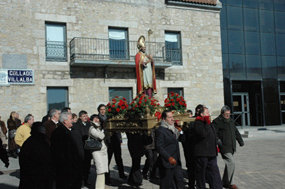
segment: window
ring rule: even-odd
[[[263,79],[275,79],[277,76],[277,69],[276,60],[276,56],[262,56],[262,73]]]
[[[240,31],[228,30],[228,37],[229,49],[229,53],[239,54],[243,54],[244,52],[244,36],[243,31]]]
[[[240,7],[227,7],[227,13],[228,29],[230,29],[241,30],[243,26],[243,25],[242,8]]]
[[[222,54],[222,58],[223,68],[223,77],[225,78],[229,78],[230,76],[229,71],[229,67],[228,54]]]
[[[68,106],[68,88],[66,87],[48,87],[47,90],[47,102],[48,110],[53,109],[51,108],[61,109]]]
[[[227,30],[221,30],[221,34],[222,48],[222,53],[228,53],[228,41]]]
[[[273,12],[271,11],[264,10],[260,10],[260,30],[263,32],[274,32],[274,23]]]
[[[165,43],[166,57],[166,61],[171,62],[174,64],[178,65],[182,65],[182,60],[181,62],[182,56],[181,46],[180,33],[178,32],[165,32]]]
[[[258,0],[247,0],[243,1],[243,6],[246,7],[253,8],[257,8],[258,6],[258,2],[259,4]]]
[[[275,28],[276,32],[281,33],[285,33],[285,26],[284,22],[285,18],[285,12],[277,12],[276,10],[275,15],[275,24],[276,24]],[[285,8],[284,9],[285,11]]]
[[[183,89],[184,88],[168,88],[168,93],[172,93],[170,92],[176,93],[182,96],[184,96]]]
[[[258,9],[245,8],[243,9],[244,13],[244,29],[248,31],[259,31],[259,21],[258,17],[259,19]]]
[[[285,41],[285,34],[277,34],[276,37],[276,41],[277,55],[280,56],[285,56],[285,45],[284,47]]]
[[[246,78],[245,62],[244,57],[243,55],[231,54],[229,54],[229,61],[230,71],[230,75],[232,79],[241,79],[241,80]]]
[[[258,32],[245,32],[245,46],[246,54],[256,55],[260,54],[260,36]]]
[[[259,7],[260,9],[264,9],[273,10],[273,2],[272,1],[264,0],[259,0]]]
[[[117,96],[120,97],[120,96],[126,98],[127,102],[129,103],[133,100],[132,89],[133,88],[128,88],[114,87],[110,87],[109,90],[109,101],[110,101]]]
[[[51,23],[46,23],[46,60],[49,61],[66,61],[67,59],[66,40],[66,26],[65,24]]]
[[[113,28],[109,28],[109,46],[110,58],[113,59],[127,59],[129,58],[128,43],[128,33],[127,29]]]
[[[247,79],[261,79],[261,63],[260,56],[258,55],[247,55],[246,58]]]
[[[283,79],[284,81],[285,77],[285,55],[284,57],[278,56],[277,59],[278,73],[278,75],[279,79]],[[284,102],[285,104],[285,101]]]
[[[227,29],[227,11],[226,6],[223,6],[220,12],[221,29]]]
[[[261,33],[261,51],[262,55],[275,55],[275,37],[273,33]]]

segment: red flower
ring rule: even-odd
[[[124,110],[125,108],[125,106],[121,106],[121,109]]]
[[[161,117],[161,113],[157,111],[155,114],[155,118],[156,116],[158,120],[159,121]]]
[[[147,99],[145,99],[145,102],[147,102]]]
[[[172,106],[175,106],[175,103],[173,101]]]
[[[112,108],[115,108],[115,105],[113,103]]]
[[[118,108],[115,110],[118,112],[121,110]]]
[[[109,107],[108,112],[111,112],[111,108],[110,109]]]

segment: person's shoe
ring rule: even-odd
[[[234,184],[232,185],[230,185],[230,189],[238,189],[238,187]]]
[[[142,183],[135,183],[131,181],[126,182],[131,186],[133,187],[140,188],[138,187],[142,185]]]
[[[149,178],[148,174],[143,174],[143,178],[146,180],[150,179]]]
[[[120,174],[119,177],[124,180],[128,179],[126,178],[128,177],[124,174]]]
[[[86,179],[84,182],[84,186],[88,187],[88,189],[91,185],[91,183],[89,183]]]

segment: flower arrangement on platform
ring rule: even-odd
[[[172,93],[169,93],[167,97],[164,101],[165,105],[165,109],[168,110],[175,110],[180,113],[185,113],[186,108],[187,106],[186,102],[183,97],[183,96],[180,95],[176,93],[170,92]]]
[[[139,115],[145,115],[148,107],[150,111],[150,115],[154,115],[159,107],[160,107],[160,105],[157,100],[153,97],[150,97],[144,94],[136,96],[130,104],[130,110],[129,108],[130,114],[138,116]]]
[[[107,109],[107,116],[110,117],[120,116],[124,117],[124,116],[126,113],[129,107],[128,102],[127,104],[126,98],[119,96],[121,97],[116,96],[116,97],[112,99],[112,101],[108,103],[106,107]]]

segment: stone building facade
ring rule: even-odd
[[[221,58],[220,19],[220,3],[212,5],[198,4],[192,1],[182,1],[176,4],[176,1],[155,0],[57,0],[50,1],[44,0],[25,0],[21,1],[3,0],[0,4],[0,69],[32,69],[34,73],[34,84],[30,85],[13,84],[0,86],[0,111],[3,121],[7,119],[11,111],[17,111],[22,119],[26,114],[31,113],[35,115],[35,120],[41,120],[42,116],[46,114],[48,108],[47,101],[47,91],[49,87],[66,87],[68,94],[68,106],[76,113],[83,109],[90,114],[97,112],[96,107],[102,103],[106,104],[109,100],[110,87],[118,88],[122,87],[131,89],[133,98],[136,94],[136,79],[133,55],[138,51],[135,47],[129,50],[131,54],[129,60],[124,61],[107,58],[90,58],[84,62],[71,56],[79,47],[80,41],[71,48],[69,43],[75,38],[81,41],[86,38],[91,39],[99,39],[108,41],[110,28],[124,28],[127,32],[127,41],[136,41],[140,35],[146,36],[146,41],[155,44],[164,44],[166,32],[178,32],[180,39],[181,61],[179,65],[167,62],[164,57],[157,65],[157,84],[158,92],[156,96],[162,105],[169,88],[182,88],[184,97],[190,109],[194,110],[195,106],[200,103],[207,105],[214,115],[218,115],[219,110],[224,103],[222,59]],[[47,60],[47,24],[59,23],[65,25],[66,60]],[[161,52],[153,51],[149,48],[150,54],[160,53],[165,57],[165,49],[162,45]],[[87,46],[88,50],[93,47]]]

